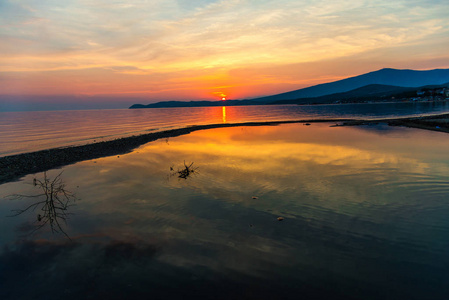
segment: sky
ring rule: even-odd
[[[134,0],[130,1],[102,0],[0,0],[0,109],[48,107],[77,108],[125,108],[134,103],[150,103],[165,100],[195,100],[244,99],[284,92],[358,75],[387,67],[391,68],[424,70],[449,67],[449,1],[445,0],[231,0]]]

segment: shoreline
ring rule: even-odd
[[[203,125],[198,125],[182,128],[149,133],[135,136],[120,138],[113,140],[94,143],[84,145],[50,149],[2,157],[0,157],[0,184],[15,181],[26,175],[42,172],[87,160],[95,159],[108,156],[121,155],[132,152],[133,150],[142,145],[156,140],[189,134],[195,131],[220,128],[246,126],[273,126],[282,124],[305,123],[341,123],[341,125],[337,124],[337,126],[356,126],[379,123],[386,123],[391,126],[403,126],[428,130],[439,131],[449,133],[449,113],[429,116],[360,120],[346,119],[325,119],[259,122],[226,123]]]
[[[381,119],[357,120],[351,120],[343,123],[342,126],[355,126],[372,124],[381,123],[385,123],[390,126],[402,126],[412,128],[443,132],[449,133],[449,113],[445,113],[443,114],[426,116],[410,117],[387,118]]]

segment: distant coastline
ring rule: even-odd
[[[449,113],[423,117],[410,117],[375,119],[362,120],[344,119],[326,119],[260,122],[226,123],[193,126],[121,138],[114,140],[95,143],[85,145],[62,148],[57,148],[15,155],[10,156],[0,157],[0,184],[17,180],[26,175],[41,172],[79,162],[109,156],[120,155],[128,153],[142,145],[160,139],[174,137],[191,133],[195,131],[202,130],[228,127],[249,126],[265,126],[296,123],[337,123],[336,126],[356,126],[377,123],[385,123],[391,126],[404,126],[429,130],[439,131],[449,133]]]
[[[128,108],[131,109],[154,108],[165,108],[186,107],[205,107],[228,106],[237,106],[260,105],[266,105],[267,103],[249,100],[228,100],[224,101],[220,100],[221,101],[163,101],[146,105],[140,104],[134,104]]]
[[[146,105],[140,104],[134,104],[127,109],[166,108],[176,108],[199,107],[212,107],[245,106],[277,105],[299,105],[303,106],[312,105],[330,105],[353,104],[371,104],[408,103],[443,102],[449,102],[449,98],[444,97],[424,98],[408,97],[410,98],[390,99],[371,99],[373,98],[365,99],[347,99],[343,101],[330,101],[303,103],[289,103],[285,101],[273,103],[265,103],[248,100],[238,100],[216,101],[191,101],[187,102],[179,101],[170,101],[164,102],[164,101]]]
[[[320,104],[364,103],[387,102],[430,101],[442,101],[449,100],[449,69],[438,69],[421,71],[417,70],[404,70],[388,68],[387,68],[336,81],[320,84],[300,89],[273,95],[250,99],[238,100],[214,101],[164,101],[145,105],[143,104],[135,104],[129,107],[130,109],[176,107],[226,106],[251,105],[268,105],[291,104],[301,105]]]
[[[316,97],[270,101],[252,100],[237,100],[215,101],[164,101],[146,105],[140,104],[135,104],[129,107],[129,109],[158,108],[187,107],[201,107],[232,106],[265,105],[308,105],[331,104],[352,104],[375,103],[393,103],[416,102],[434,102],[449,101],[449,83],[439,85],[424,86],[416,88],[411,88],[373,84],[345,92]]]

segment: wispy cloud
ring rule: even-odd
[[[304,1],[280,0],[276,1],[258,0],[185,1],[181,0],[119,1],[70,0],[66,1],[47,0],[37,1],[0,1],[0,72],[28,72],[27,77],[36,82],[47,77],[46,72],[72,71],[82,77],[82,70],[102,69],[107,76],[97,77],[85,76],[101,85],[108,85],[100,82],[121,74],[123,80],[135,80],[136,76],[150,76],[154,74],[167,74],[171,81],[160,81],[160,85],[183,81],[201,87],[223,80],[222,85],[229,86],[238,85],[232,77],[235,69],[275,70],[282,66],[314,63],[318,64],[367,54],[372,56],[373,51],[386,54],[388,49],[404,49],[404,55],[419,56],[425,44],[440,50],[432,55],[442,60],[449,57],[444,49],[449,35],[449,2],[436,0],[390,1],[381,0],[361,1],[340,0],[334,1],[324,0]],[[276,77],[276,73],[264,73],[254,77],[255,83],[263,77],[266,82]],[[389,66],[393,59],[385,55],[383,59],[385,66]],[[296,78],[298,84],[308,78]],[[248,78],[244,84],[251,84]],[[126,86],[136,86],[131,82]]]

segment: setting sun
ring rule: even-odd
[[[221,100],[224,101],[226,100],[226,97],[222,97]]]

